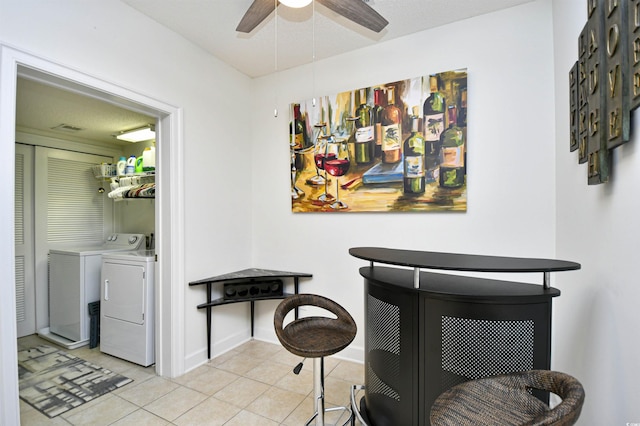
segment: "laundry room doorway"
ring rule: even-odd
[[[18,77],[26,77],[144,113],[156,118],[157,166],[163,172],[158,176],[155,207],[156,225],[156,324],[156,373],[162,376],[173,377],[182,374],[184,367],[183,323],[184,299],[184,231],[183,168],[182,115],[180,108],[147,96],[13,48],[0,44],[0,152],[6,160],[15,158],[15,107]],[[14,424],[19,417],[17,378],[16,292],[14,285],[2,285],[0,289],[0,299],[14,301],[0,311],[0,327],[6,331],[0,334],[0,373],[5,384],[0,389],[0,424]],[[0,279],[6,283],[15,283],[15,213],[12,202],[0,208]],[[10,194],[15,191],[15,169],[9,166],[0,171],[0,187],[4,193]]]

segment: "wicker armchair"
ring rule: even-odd
[[[455,386],[444,392],[437,398],[431,409],[430,419],[432,426],[484,426],[531,425],[538,426],[549,425],[562,426],[575,424],[580,414],[584,402],[585,394],[583,387],[575,378],[564,373],[545,370],[531,370],[531,371],[515,373],[469,381]],[[562,402],[552,409],[530,393],[531,388],[551,392],[562,398]]]

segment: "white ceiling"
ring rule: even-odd
[[[277,9],[277,39],[275,30],[276,12],[272,14],[250,34],[237,33],[235,28],[253,0],[121,0],[125,3],[179,34],[250,77],[262,76],[276,71],[275,56],[276,40],[278,56],[277,70],[281,70],[312,62],[314,49],[316,60],[344,53],[419,31],[529,2],[534,0],[364,0],[390,22],[381,33],[375,33],[349,21],[319,4],[314,4],[302,9],[291,9],[281,5]],[[118,143],[112,135],[118,131],[135,128],[155,121],[150,117],[117,107],[111,104],[27,79],[19,79],[16,128],[64,139]],[[53,128],[62,124],[83,129],[73,132]]]
[[[29,133],[35,133],[60,139],[82,142],[96,142],[114,144],[124,146],[130,143],[117,140],[113,135],[120,131],[140,128],[147,124],[155,124],[155,119],[146,115],[119,107],[110,103],[87,96],[82,95],[27,78],[20,77],[17,82],[16,127],[17,131],[23,131]]]
[[[121,0],[125,3],[179,34],[250,77],[262,76],[273,72],[276,68],[276,45],[277,49],[277,69],[282,70],[312,62],[313,56],[318,60],[456,21],[527,3],[534,0],[364,0],[390,22],[380,34],[368,30],[338,15],[320,4],[313,4],[301,9],[293,9],[281,5],[250,34],[239,33],[234,30],[253,0]]]

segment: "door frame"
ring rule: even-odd
[[[160,376],[175,377],[184,373],[184,221],[183,124],[182,109],[109,82],[0,43],[0,158],[5,158],[5,167],[0,167],[0,193],[8,195],[15,192],[15,169],[13,159],[15,155],[15,133],[17,76],[23,75],[123,107],[148,114],[157,118],[157,163],[161,171],[158,175],[156,197],[156,251],[158,259],[156,266],[156,371]],[[11,197],[5,208],[0,208],[0,282],[12,284],[0,286],[0,300],[11,300],[0,311],[0,372],[4,380],[0,390],[0,424],[19,424],[15,290],[14,203]]]

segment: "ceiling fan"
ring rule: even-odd
[[[370,6],[366,4],[363,0],[314,0],[326,7],[350,20],[375,32],[380,32],[389,22]],[[276,9],[275,0],[254,0],[238,25],[236,31],[247,33],[251,32],[255,28]]]

